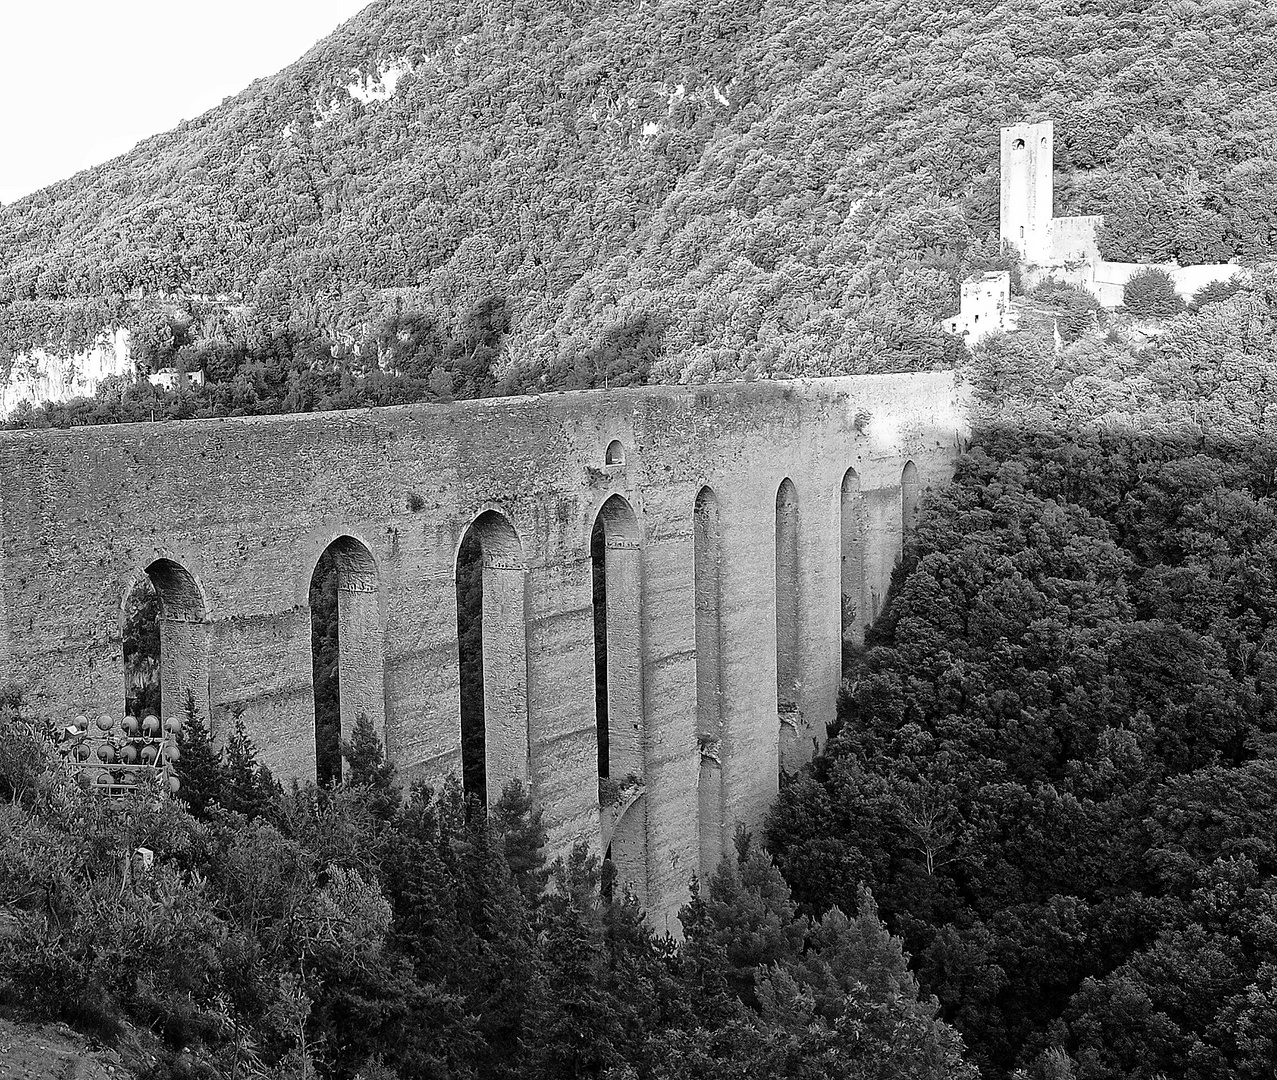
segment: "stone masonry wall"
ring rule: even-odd
[[[520,558],[494,562],[493,574],[523,579],[491,600],[523,611],[524,626],[499,647],[527,648],[514,705],[526,712],[527,749],[508,767],[525,769],[557,850],[580,840],[599,846],[590,537],[595,518],[610,495],[621,495],[636,515],[639,536],[638,699],[642,704],[642,797],[639,801],[651,920],[670,930],[700,858],[692,505],[705,485],[716,497],[720,526],[722,779],[727,845],[735,822],[757,828],[777,788],[779,744],[775,577],[776,495],[784,478],[795,486],[799,605],[792,674],[801,739],[807,748],[819,744],[836,705],[841,629],[840,484],[854,466],[867,502],[865,593],[879,608],[901,547],[901,470],[913,460],[922,488],[947,481],[964,432],[965,406],[951,373],[931,373],[697,387],[651,387],[334,413],[0,434],[0,664],[50,716],[124,707],[120,608],[129,584],[158,558],[178,563],[199,584],[207,619],[207,670],[182,675],[205,687],[215,736],[240,714],[276,775],[314,777],[315,753],[308,589],[317,559],[333,540],[370,554],[374,566],[341,602],[358,641],[343,642],[342,672],[361,672],[360,705],[381,713],[389,752],[405,778],[460,772],[459,686],[454,568],[462,535],[482,512],[497,511],[516,531]],[[614,438],[624,444],[625,464],[605,465],[605,449]],[[508,704],[510,686],[488,688]]]

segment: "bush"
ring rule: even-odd
[[[1091,296],[1088,292],[1079,286],[1058,280],[1052,276],[1048,276],[1036,284],[1028,293],[1029,298],[1044,304],[1056,306],[1062,306],[1075,296]]]
[[[1199,309],[1207,304],[1225,302],[1238,293],[1242,287],[1242,283],[1236,275],[1224,281],[1216,281],[1208,283],[1194,293],[1190,306],[1195,310]]]
[[[1037,284],[1028,295],[1040,303],[1060,309],[1057,325],[1062,340],[1070,343],[1079,339],[1086,331],[1104,323],[1106,314],[1096,297],[1083,287],[1059,281],[1052,277],[1047,277]]]
[[[1098,300],[1085,290],[1078,289],[1064,301],[1057,325],[1062,340],[1066,342],[1074,342],[1089,330],[1104,323],[1106,315]]]
[[[1134,274],[1127,282],[1123,291],[1123,301],[1126,309],[1134,315],[1157,317],[1169,317],[1182,313],[1185,309],[1185,304],[1179,296],[1169,275],[1159,268],[1151,267]]]

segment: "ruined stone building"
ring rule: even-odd
[[[456,553],[468,532],[482,544],[483,681],[488,789],[517,776],[530,784],[557,852],[580,840],[612,855],[622,885],[636,892],[659,928],[671,927],[693,873],[710,873],[739,823],[755,829],[776,792],[780,770],[796,768],[820,744],[835,708],[844,638],[855,641],[881,608],[924,488],[947,480],[963,434],[964,404],[951,372],[693,387],[651,387],[344,412],[0,433],[0,676],[22,683],[35,707],[54,717],[123,709],[122,602],[140,575],[148,576],[160,598],[163,709],[175,714],[191,692],[219,738],[238,716],[279,778],[316,776],[309,586],[324,551],[337,559],[342,728],[362,711],[374,720],[403,779],[461,774]],[[596,671],[590,535],[600,521],[604,534],[606,671]],[[596,691],[606,693],[606,732],[596,725]]]
[[[1001,128],[1000,187],[1000,238],[1003,246],[1012,246],[1019,252],[1025,267],[1025,283],[1028,287],[1049,276],[1087,288],[1104,307],[1115,308],[1123,304],[1125,283],[1134,275],[1151,267],[1166,270],[1182,299],[1190,300],[1195,292],[1209,283],[1227,280],[1240,271],[1234,264],[1207,264],[1182,267],[1173,262],[1162,264],[1102,260],[1096,234],[1104,220],[1103,215],[1056,217],[1054,211],[1054,121],[1048,120],[1036,123],[1023,123]]]
[[[1016,315],[1011,303],[1010,273],[1006,271],[991,271],[969,277],[961,283],[959,313],[942,322],[945,332],[964,339],[969,347],[979,343],[992,334],[1016,329]]]

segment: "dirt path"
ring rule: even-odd
[[[40,1025],[26,1025],[0,1019],[0,1080],[132,1080],[132,1075],[122,1064],[118,1054],[75,1032],[64,1024]]]

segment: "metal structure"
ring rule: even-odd
[[[179,791],[180,781],[176,774],[176,762],[180,759],[179,736],[183,726],[181,718],[171,717],[162,723],[154,714],[140,718],[126,715],[119,719],[105,713],[93,719],[82,714],[58,732],[58,748],[65,768],[88,784],[98,794],[118,798],[137,792],[144,777],[159,775],[165,778],[167,791]]]

